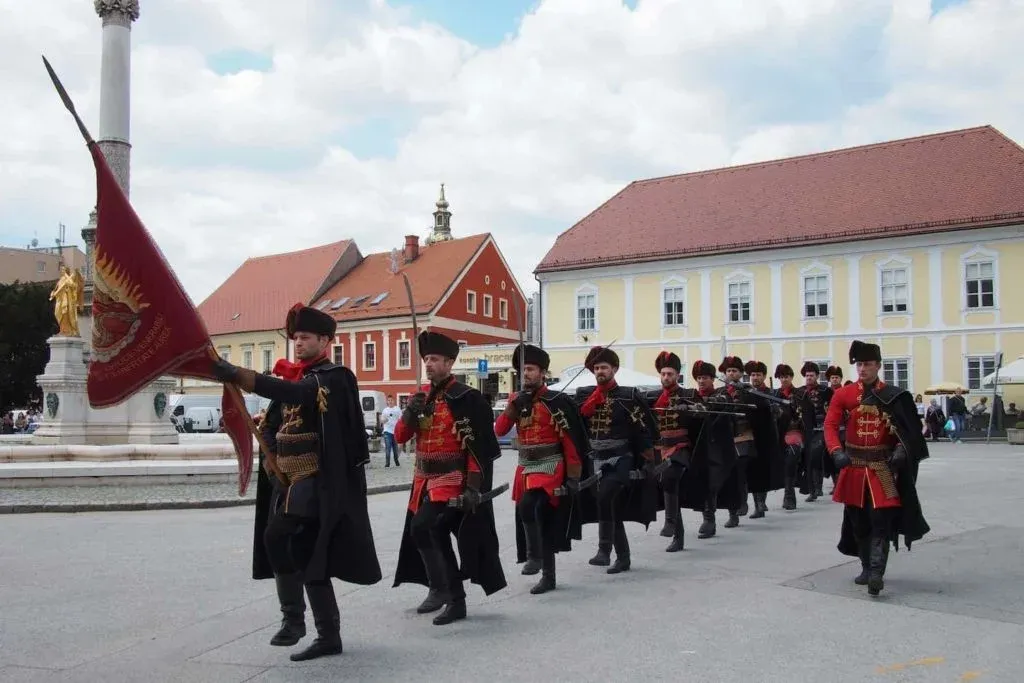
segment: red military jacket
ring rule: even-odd
[[[840,426],[845,426],[845,442],[847,447],[868,450],[893,449],[898,442],[887,416],[881,411],[878,405],[863,405],[865,387],[860,380],[836,390],[832,397],[824,423],[825,440],[827,449],[830,454],[844,448],[839,433]],[[875,387],[881,388],[886,385],[879,379]]]
[[[531,446],[561,444],[564,459],[567,466],[567,476],[578,479],[581,475],[582,464],[579,454],[568,430],[568,425],[557,424],[542,396],[549,391],[545,385],[534,394],[531,417],[528,421],[509,416],[506,412],[502,412],[495,422],[494,429],[497,436],[503,436],[509,432],[513,426],[517,426],[517,438],[521,446]],[[510,394],[509,405],[516,399],[516,394]]]

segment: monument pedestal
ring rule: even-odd
[[[86,387],[87,369],[84,357],[85,341],[81,337],[55,336],[47,340],[50,349],[50,360],[37,382],[43,393],[43,421],[33,436],[32,444],[41,445],[64,444],[88,445],[135,444],[179,444],[178,434],[168,415],[168,400],[175,384],[171,379],[159,379],[122,404],[102,409],[94,409],[89,406]]]

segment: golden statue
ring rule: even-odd
[[[59,326],[59,335],[75,337],[80,336],[78,324],[78,314],[84,303],[84,280],[79,270],[73,270],[65,264],[61,264],[61,275],[50,295],[50,300],[54,300],[54,314]]]

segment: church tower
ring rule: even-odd
[[[449,210],[449,204],[445,196],[445,187],[442,182],[440,189],[440,195],[435,205],[433,230],[428,241],[431,243],[437,242],[448,241],[453,239],[450,226],[451,214]]]

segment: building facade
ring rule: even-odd
[[[53,247],[42,248],[38,247],[20,248],[0,247],[0,284],[11,284],[15,282],[54,282],[60,277],[59,266],[63,262],[73,269],[85,270],[86,260],[84,252],[76,246],[65,246],[61,248]]]
[[[541,334],[555,373],[581,362],[590,345],[614,343],[624,366],[650,373],[661,349],[677,351],[686,366],[701,358],[717,363],[726,351],[773,366],[783,361],[798,369],[804,360],[840,365],[852,374],[846,353],[854,337],[882,345],[885,378],[916,393],[941,382],[958,382],[973,389],[994,367],[998,351],[1011,360],[1024,352],[1024,271],[1014,266],[1024,258],[1024,150],[990,127],[985,127],[787,160],[634,183],[562,236],[536,270],[541,283]],[[648,251],[628,252],[635,243]],[[625,230],[631,239],[613,239]]]

